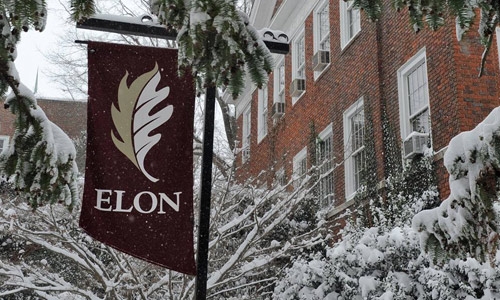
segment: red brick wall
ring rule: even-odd
[[[43,109],[49,119],[59,126],[63,131],[67,133],[70,138],[75,138],[80,136],[82,131],[86,131],[87,119],[87,102],[75,101],[62,101],[42,99],[38,100],[39,106]]]
[[[14,127],[14,116],[9,110],[4,108],[3,105],[3,101],[1,102],[0,113],[0,135],[6,135],[11,136],[14,132],[15,128]]]
[[[79,101],[68,101],[54,100],[40,99],[36,101],[43,110],[48,118],[66,132],[72,139],[80,136],[81,132],[86,130],[87,114],[87,103]],[[0,108],[0,135],[7,135],[12,136],[14,132],[14,116],[8,109]]]
[[[382,179],[384,175],[381,121],[382,110],[385,110],[399,137],[399,106],[397,72],[399,68],[425,46],[426,51],[431,117],[433,148],[437,151],[447,146],[451,138],[460,132],[474,127],[495,107],[499,105],[500,94],[498,56],[496,47],[492,47],[485,65],[484,76],[477,78],[483,47],[479,42],[476,27],[472,28],[460,42],[456,41],[454,18],[447,18],[447,25],[436,31],[425,28],[417,33],[413,30],[406,11],[396,12],[389,1],[385,1],[384,11],[378,23],[369,22],[363,12],[360,34],[342,51],[340,45],[340,28],[339,1],[330,1],[331,64],[318,80],[314,81],[312,66],[313,46],[313,16],[309,16],[305,23],[306,51],[306,92],[293,106],[288,90],[291,80],[291,54],[286,55],[286,113],[275,126],[270,118],[268,136],[257,145],[257,92],[252,99],[252,139],[250,160],[242,166],[239,155],[237,175],[241,178],[259,178],[259,184],[272,182],[275,171],[284,165],[289,179],[292,172],[292,159],[304,146],[308,145],[311,135],[310,125],[313,121],[318,134],[331,122],[333,126],[335,164],[339,164],[334,173],[337,205],[344,202],[344,169],[343,114],[359,97],[364,97],[365,106],[369,105],[374,124],[375,148],[378,178]],[[437,158],[437,174],[442,198],[449,194],[447,174],[442,164],[442,158]],[[269,92],[269,112],[271,112],[273,78],[271,74]],[[239,117],[240,133],[242,121]]]

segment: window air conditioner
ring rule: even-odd
[[[290,88],[290,93],[292,97],[297,97],[301,95],[305,90],[305,79],[301,79],[297,78],[292,81]]]
[[[404,142],[404,155],[406,159],[410,159],[419,154],[423,154],[426,147],[427,147],[428,143],[429,135],[425,133],[412,132],[409,136]]]
[[[313,61],[313,70],[318,72],[323,70],[330,62],[329,55],[329,51],[322,50],[318,50],[314,55],[312,59]]]
[[[274,118],[278,118],[282,116],[285,112],[285,103],[281,102],[277,102],[273,104],[272,109],[272,117]]]

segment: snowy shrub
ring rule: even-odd
[[[389,297],[388,290],[391,297],[385,299],[406,299],[416,294],[418,290],[419,265],[426,261],[420,255],[418,236],[410,227],[396,228],[389,232],[380,232],[380,228],[375,227],[365,230],[361,237],[345,236],[341,241],[331,248],[327,249],[326,257],[315,257],[309,260],[301,259],[297,260],[276,287],[274,295],[274,299],[330,299],[334,300],[355,299],[382,299]]]
[[[453,139],[445,156],[445,164],[450,173],[451,196],[435,208],[438,197],[432,174],[432,156],[427,155],[419,159],[410,161],[402,173],[390,172],[386,183],[385,198],[368,199],[363,209],[352,215],[343,231],[342,240],[326,250],[326,255],[308,259],[297,259],[278,284],[274,292],[274,299],[317,299],[340,300],[375,299],[382,300],[407,299],[430,300],[475,300],[500,299],[500,255],[498,249],[498,182],[497,175],[500,169],[500,109],[496,108],[476,129],[462,134]],[[324,266],[322,272],[311,266]],[[425,249],[428,253],[422,253],[420,249]]]
[[[325,267],[325,262],[324,258],[318,257],[311,257],[310,259],[300,258],[295,261],[284,279],[278,283],[274,291],[279,291],[279,295],[280,299],[295,299],[299,300],[304,299],[315,300],[324,299],[325,285],[325,279],[323,275],[323,271]]]
[[[270,189],[256,188],[248,184],[244,186],[232,185],[222,199],[229,200],[220,207],[220,220],[212,223],[216,231],[212,233],[212,246],[210,250],[209,270],[214,270],[208,281],[208,287],[212,294],[223,299],[237,298],[242,299],[255,299],[257,294],[261,300],[273,293],[276,276],[290,261],[291,257],[296,257],[324,247],[324,229],[319,227],[314,213],[317,206],[316,199],[307,196],[310,191],[307,178],[301,186],[296,188],[294,192],[288,193],[281,187]]]
[[[458,299],[473,300],[500,299],[500,265],[497,264],[493,266],[486,263],[481,263],[471,257],[465,260],[457,259],[450,260],[441,267],[436,266],[423,268],[419,279],[422,290],[422,295],[421,299],[437,299],[454,300]]]
[[[471,131],[461,133],[452,139],[444,158],[444,163],[450,175],[450,196],[436,208],[423,211],[416,215],[413,220],[413,227],[421,233],[422,245],[423,249],[431,253],[438,262],[457,257],[463,259],[471,256],[482,262],[491,261],[494,257],[498,247],[499,230],[498,225],[499,219],[493,203],[498,200],[497,190],[498,174],[500,170],[500,108],[495,108],[484,121]]]
[[[396,292],[401,296],[407,296],[414,295],[416,286],[415,281],[416,272],[412,265],[417,263],[420,254],[417,234],[410,227],[395,228],[391,231],[383,233],[376,226],[365,231],[360,240],[349,240],[348,236],[344,237],[343,241],[328,251],[328,262],[325,271],[325,276],[328,280],[329,289],[339,294],[340,299],[373,299],[384,294],[389,286],[392,293]]]
[[[500,299],[500,264],[493,265],[482,263],[471,257],[465,260],[454,259],[441,266],[432,264],[430,257],[420,254],[419,234],[407,226],[402,228],[395,228],[388,232],[381,232],[380,228],[374,227],[365,230],[361,236],[355,237],[351,235],[344,236],[341,242],[327,249],[327,255],[297,259],[277,285],[274,294],[274,299],[323,299],[332,300],[365,299],[394,300],[398,299],[441,300],[475,300]]]

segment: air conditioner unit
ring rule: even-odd
[[[277,102],[273,104],[272,109],[272,117],[274,118],[278,118],[282,116],[285,112],[285,103],[281,102]]]
[[[404,155],[406,159],[410,159],[419,154],[423,154],[426,147],[427,147],[428,143],[429,135],[425,133],[412,132],[409,136],[404,142]]]
[[[297,78],[292,81],[290,88],[290,93],[292,97],[297,97],[301,95],[305,90],[305,79],[301,79]]]
[[[314,71],[321,71],[330,63],[329,52],[330,51],[320,50],[319,51],[315,53],[312,59],[313,61],[313,66],[312,66]]]

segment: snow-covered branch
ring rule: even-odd
[[[16,46],[20,39],[21,30],[27,31],[32,27],[37,30],[43,30],[45,25],[47,12],[44,1],[38,1],[20,4],[16,1],[9,1],[1,5],[0,27],[2,31],[0,39],[0,90],[2,96],[10,87],[11,93],[5,101],[5,107],[9,107],[12,113],[16,115],[15,125],[16,129],[8,150],[3,152],[0,156],[0,171],[8,177],[12,177],[17,189],[25,194],[31,205],[35,207],[48,203],[63,202],[71,208],[76,200],[76,177],[78,172],[75,161],[76,152],[73,143],[63,131],[48,119],[42,110],[37,104],[36,99],[32,92],[21,83],[14,62],[17,56]]]
[[[422,246],[424,250],[436,255],[439,260],[451,257],[465,258],[471,256],[482,262],[495,258],[499,235],[498,224],[499,219],[494,206],[498,199],[497,190],[498,174],[500,174],[500,108],[495,108],[485,120],[470,131],[463,132],[452,139],[445,154],[444,163],[450,175],[449,179],[451,194],[440,206],[431,210],[425,210],[416,215],[413,220],[413,228],[421,233]]]

